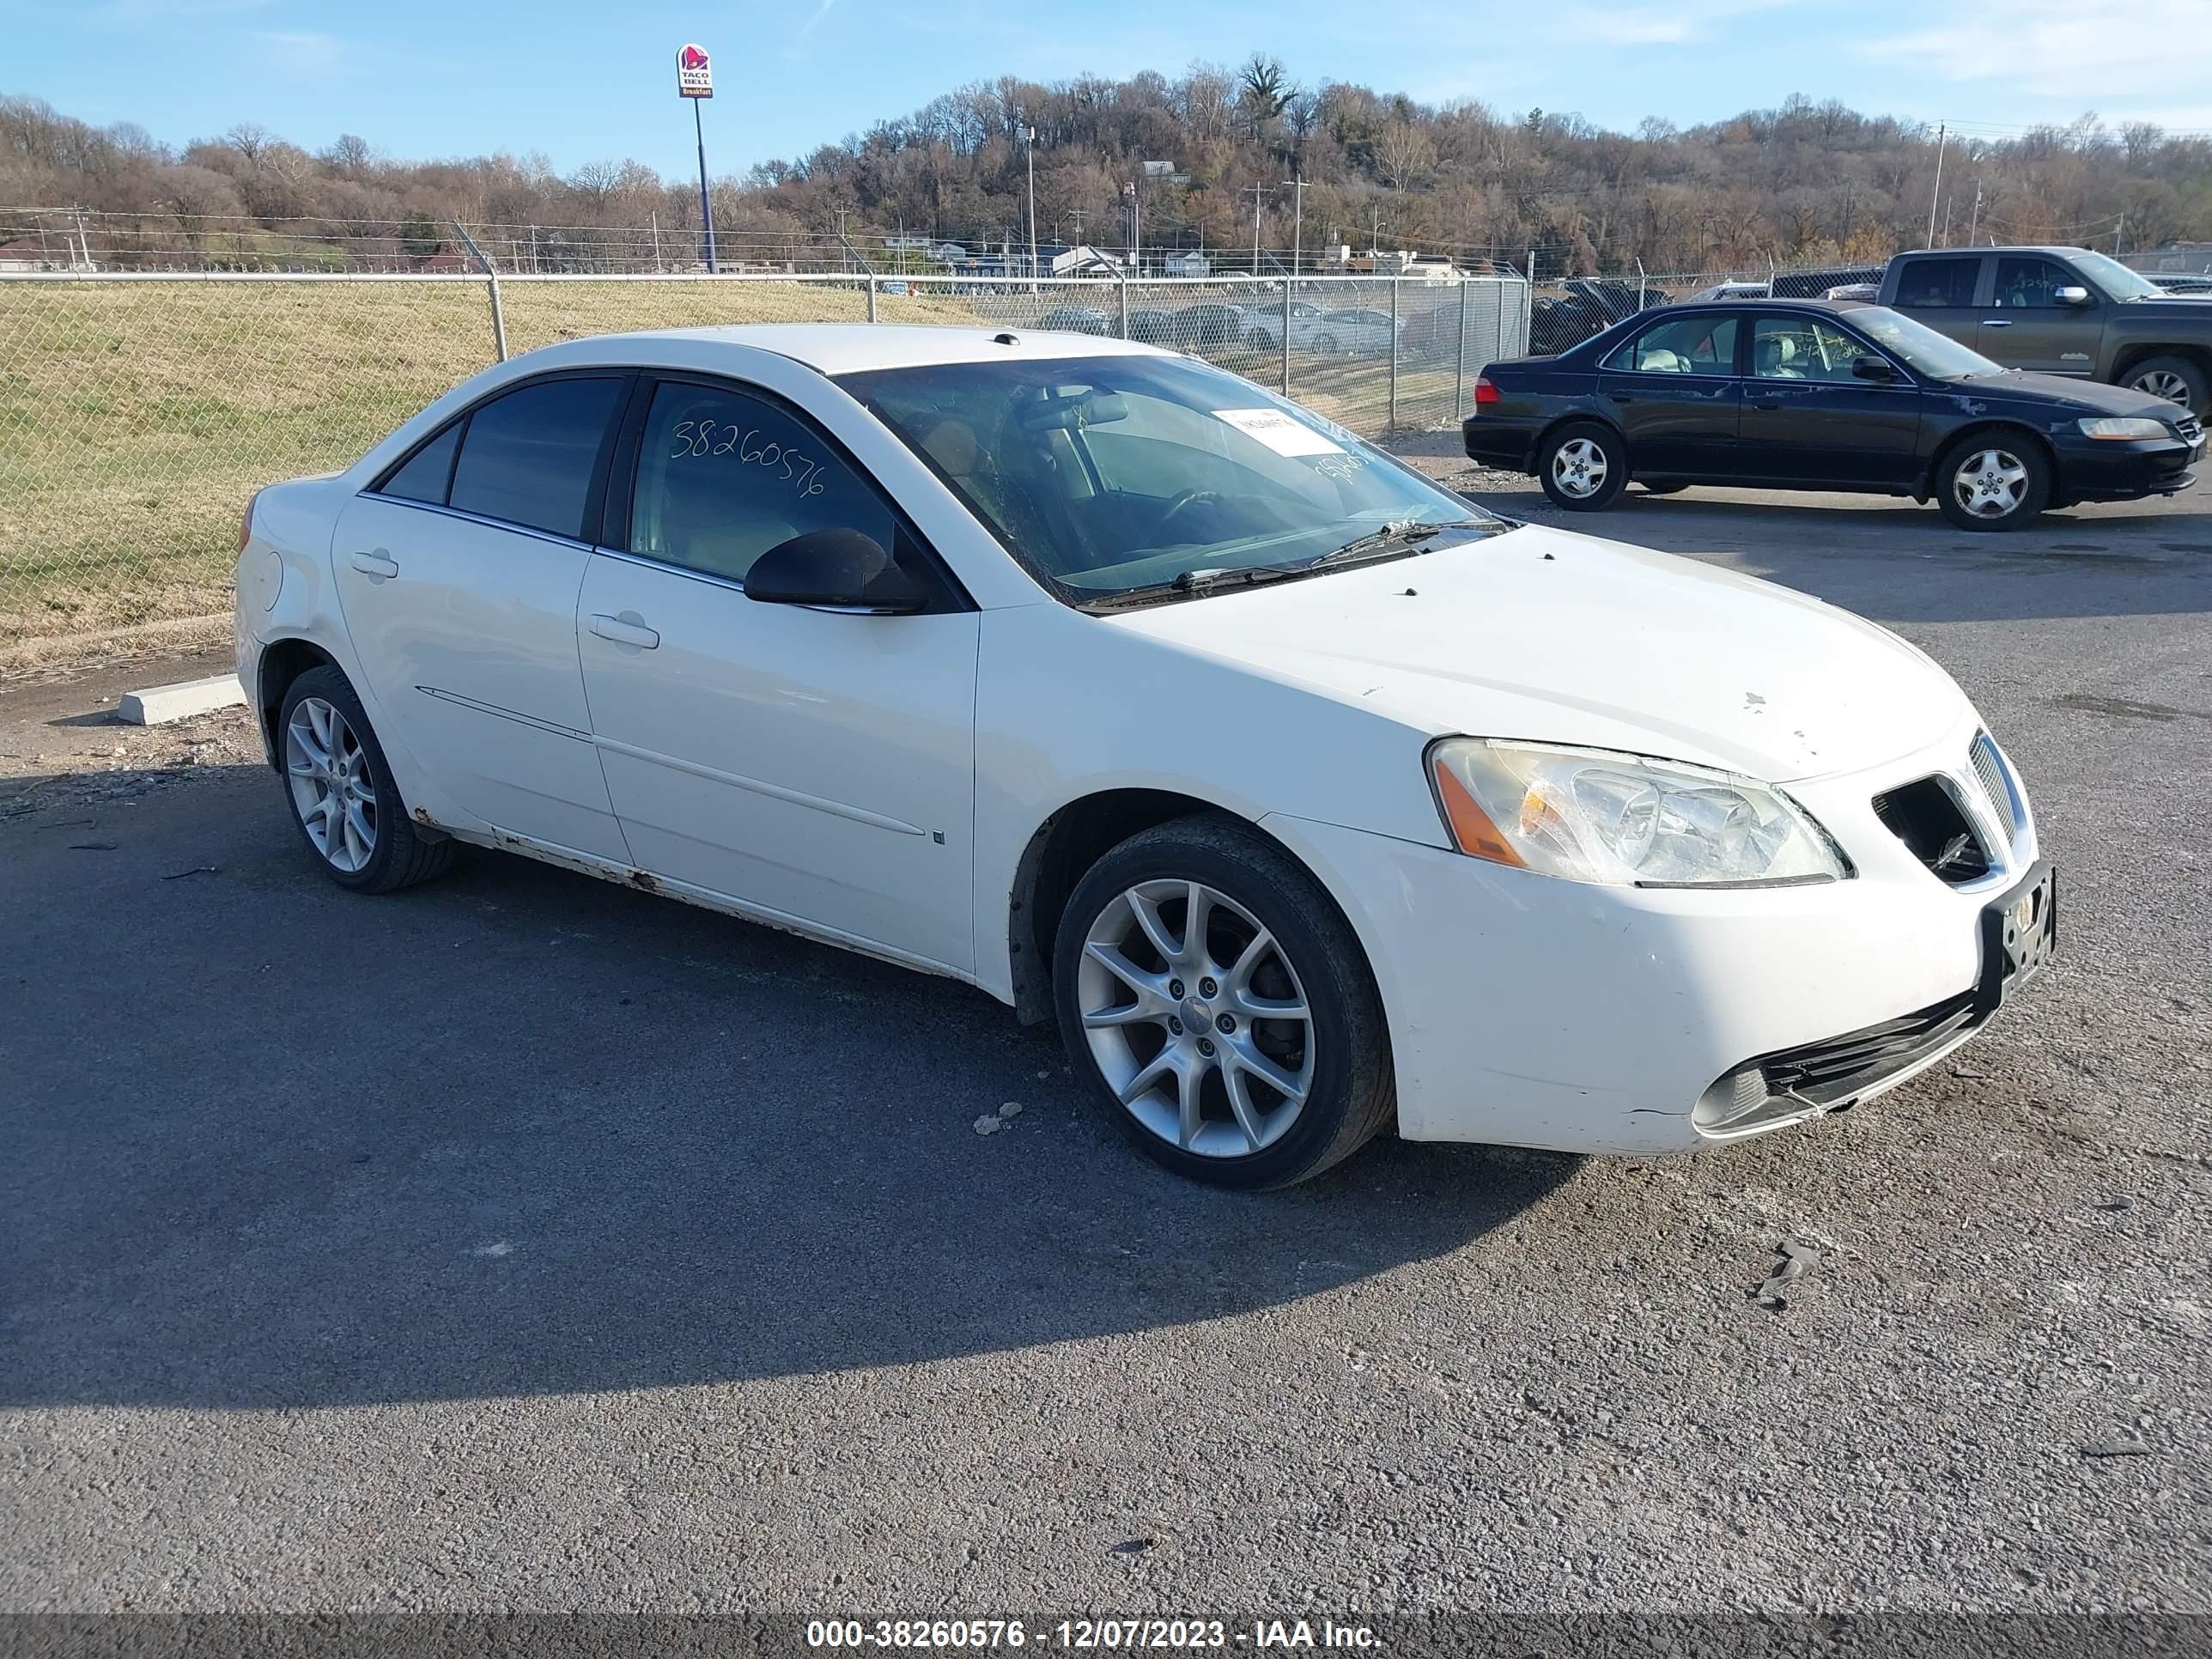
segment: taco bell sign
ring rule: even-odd
[[[696,44],[686,44],[680,50],[678,57],[679,95],[687,98],[710,98],[714,95],[709,54],[704,48]]]

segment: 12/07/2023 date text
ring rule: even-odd
[[[1107,1617],[1035,1622],[1008,1619],[866,1620],[816,1620],[805,1627],[808,1647],[818,1650],[913,1649],[963,1650],[1036,1647],[1071,1651],[1231,1650],[1379,1649],[1382,1644],[1370,1626],[1325,1620],[1260,1619],[1241,1623],[1207,1618]]]

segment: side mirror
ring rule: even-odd
[[[1892,384],[1898,379],[1895,368],[1885,359],[1876,356],[1869,355],[1856,357],[1851,364],[1851,372],[1855,378],[1876,384]]]
[[[830,528],[803,533],[771,548],[759,556],[744,575],[744,590],[748,598],[764,603],[862,611],[880,614],[909,614],[924,609],[928,599],[922,586],[881,544],[862,532],[845,528]]]
[[[2081,307],[2091,303],[2093,295],[2086,287],[2076,285],[2059,286],[2053,290],[2053,298],[2060,304],[2074,307]]]

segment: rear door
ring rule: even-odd
[[[799,533],[836,526],[861,531],[928,576],[936,566],[881,489],[817,423],[760,387],[669,375],[642,388],[609,493],[605,545],[591,556],[576,616],[592,727],[613,801],[637,865],[653,874],[912,959],[965,973],[975,965],[972,853],[974,707],[980,617],[945,578],[941,600],[923,615],[875,616],[755,601],[744,594],[744,575],[759,554]]]
[[[1743,392],[1735,357],[1741,319],[1735,312],[1701,312],[1655,321],[1614,349],[1601,364],[1598,392],[1601,403],[1613,411],[1627,440],[1631,470],[1638,475],[1724,475],[1734,470]]]
[[[1861,356],[1887,357],[1834,320],[1809,313],[1756,313],[1751,315],[1750,355],[1739,447],[1745,476],[1769,483],[1801,482],[1808,485],[1903,485],[1914,476],[1922,395],[1909,375],[1892,362],[1894,379],[1887,383],[1857,379],[1851,366]]]
[[[1926,258],[1914,257],[1900,260],[1893,308],[1972,349],[1984,349],[1978,339],[1982,319],[1985,256],[1972,252]]]
[[[2042,255],[2002,255],[1996,257],[1990,305],[1983,309],[1976,347],[1985,356],[2012,368],[2061,374],[2089,376],[2098,359],[2104,319],[2093,287],[2087,305],[2064,305],[2055,297],[2059,288],[2089,286],[2067,265]]]
[[[493,396],[441,430],[342,512],[331,558],[345,621],[386,728],[461,808],[512,834],[612,860],[628,860],[592,743],[577,652],[574,611],[595,529],[597,495],[628,374],[602,371],[546,376]]]

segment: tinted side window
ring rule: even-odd
[[[1894,304],[1901,307],[1933,308],[1960,308],[1972,307],[1981,262],[1978,257],[1914,260],[1907,262],[1900,276]]]
[[[469,418],[453,482],[450,503],[453,507],[571,538],[580,537],[596,458],[624,382],[617,377],[556,380],[526,386],[478,407]]]
[[[740,582],[759,554],[800,533],[832,527],[858,530],[889,550],[896,547],[896,526],[891,512],[872,486],[852,470],[820,434],[774,404],[726,389],[664,382],[656,389],[640,445],[628,547],[633,552]]]
[[[446,505],[454,454],[459,444],[463,422],[456,421],[444,428],[385,480],[379,493],[407,500],[441,505]]]
[[[2060,303],[2055,297],[2055,290],[2062,286],[2078,285],[2078,279],[2063,267],[2046,258],[2012,255],[1997,260],[1992,305],[2002,308],[2057,308]]]
[[[1708,314],[1667,320],[1649,328],[1612,353],[1604,367],[1642,372],[1698,374],[1711,375],[1732,374],[1737,322],[1734,316]]]

